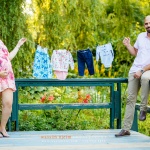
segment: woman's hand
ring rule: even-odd
[[[16,46],[9,54],[9,59],[12,60],[16,55],[19,50],[20,46],[24,44],[25,41],[26,43],[26,38],[21,38],[18,42]]]
[[[1,71],[0,74],[0,78],[6,78],[8,74],[8,71]]]
[[[18,42],[17,46],[19,47],[23,45],[26,41],[26,38],[21,38]]]

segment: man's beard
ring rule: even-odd
[[[148,31],[146,32],[150,33],[150,27],[145,29]]]

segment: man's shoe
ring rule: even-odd
[[[140,111],[139,120],[142,121],[146,120],[146,113],[148,112],[144,111]]]
[[[126,130],[123,130],[123,129],[117,134],[115,134],[116,137],[127,136],[131,135],[130,134],[130,132]]]

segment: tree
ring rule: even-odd
[[[26,21],[27,18],[26,17],[23,13],[24,0],[15,0],[11,1],[1,0],[0,3],[0,15],[1,13],[0,22],[0,36],[2,40],[6,45],[7,46],[9,51],[10,51],[14,48],[18,41],[21,37],[26,37],[27,39],[31,38],[30,34],[28,33]],[[32,63],[32,55],[31,48],[33,47],[30,42],[26,42],[25,46],[23,46],[17,55],[12,62],[14,72],[16,77],[20,77],[29,76],[31,75],[31,73],[29,74]]]
[[[16,57],[13,61],[14,70],[16,77],[31,77],[32,71],[32,66],[34,58],[34,54],[36,49],[36,44],[40,44],[41,46],[49,48],[49,53],[52,54],[52,50],[57,49],[67,49],[71,51],[76,60],[76,51],[80,49],[85,49],[89,47],[95,55],[95,50],[97,45],[105,44],[111,42],[113,46],[115,53],[115,59],[113,65],[112,72],[118,71],[120,76],[124,76],[124,69],[120,68],[120,65],[123,65],[128,69],[133,60],[133,57],[131,57],[125,47],[123,46],[122,41],[124,36],[128,36],[131,38],[131,42],[134,43],[136,39],[138,33],[143,30],[143,19],[147,14],[148,16],[150,1],[130,0],[116,0],[112,1],[108,0],[32,0],[32,4],[27,4],[25,0],[15,0],[11,1],[1,0],[0,5],[0,11],[1,15],[0,22],[0,35],[2,40],[3,40],[10,50],[14,47],[19,38],[25,36],[28,40]],[[31,14],[26,13],[27,5],[29,10],[31,10]]]

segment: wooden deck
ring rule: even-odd
[[[118,149],[125,150],[150,150],[150,137],[144,135],[134,131],[131,131],[131,136],[118,138],[117,138],[113,135],[121,130],[115,129],[113,130],[85,130],[63,131],[25,131],[13,132],[9,132],[10,136],[10,138],[0,138],[0,150],[78,150],[120,150]]]

